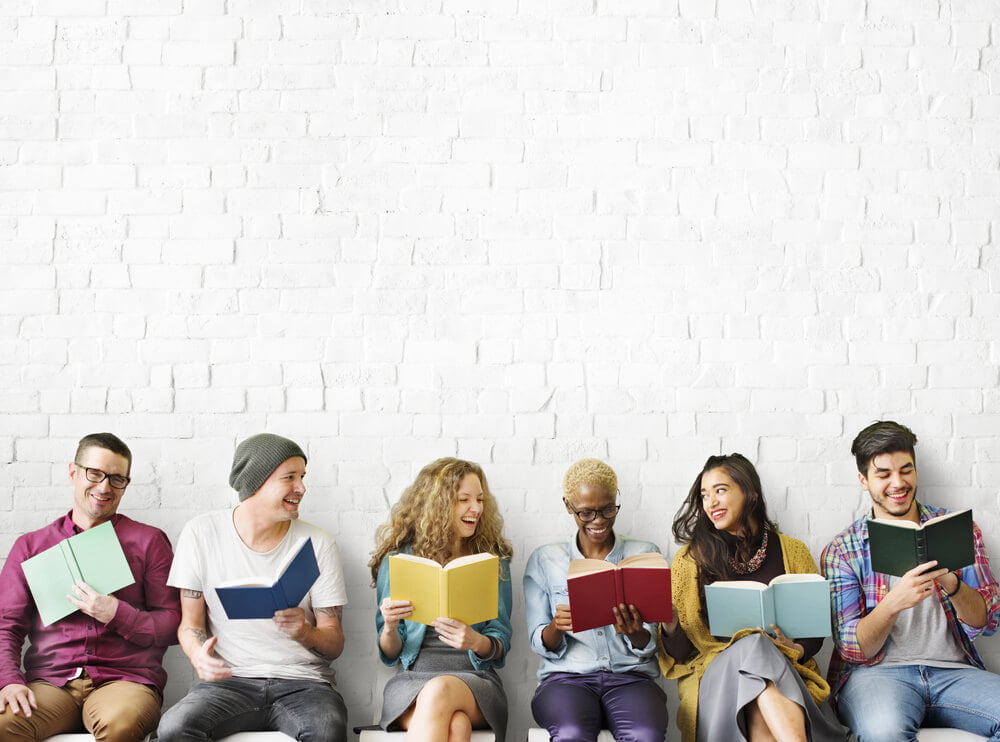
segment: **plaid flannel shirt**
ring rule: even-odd
[[[885,656],[885,645],[870,659],[862,653],[857,638],[857,625],[860,619],[867,615],[887,593],[889,588],[886,575],[872,571],[870,557],[867,514],[855,522],[828,545],[821,554],[821,568],[825,577],[831,582],[834,648],[827,678],[835,694],[854,668],[878,664]],[[972,639],[980,635],[992,635],[1000,626],[1000,589],[991,571],[980,528],[973,524],[975,562],[963,569],[961,575],[963,581],[982,595],[987,608],[987,621],[985,627],[977,628],[966,625],[958,619],[951,601],[938,585],[936,598],[945,612],[953,635],[969,661],[978,668],[986,669]],[[920,523],[950,511],[918,504]]]

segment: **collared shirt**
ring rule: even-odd
[[[650,638],[644,647],[633,647],[627,636],[617,634],[612,625],[581,632],[565,632],[561,646],[554,651],[547,650],[542,640],[542,630],[551,622],[557,605],[569,603],[567,583],[568,568],[571,560],[584,558],[577,545],[575,533],[568,541],[539,547],[531,555],[526,566],[523,581],[530,648],[543,658],[538,673],[539,680],[554,672],[589,673],[602,671],[617,672],[633,672],[653,679],[659,675],[656,653],[657,623],[643,623]],[[614,546],[605,559],[617,565],[624,557],[650,552],[661,552],[657,546],[649,542],[628,539],[615,534]]]
[[[494,619],[472,625],[473,629],[482,635],[498,639],[503,647],[503,654],[497,659],[480,659],[473,650],[468,650],[468,656],[473,670],[478,671],[504,667],[510,647],[512,628],[510,617],[512,602],[512,589],[509,560],[503,558],[499,559],[498,591],[498,616]],[[403,619],[399,623],[397,631],[402,642],[401,652],[394,660],[386,656],[379,645],[379,656],[383,663],[390,666],[401,664],[404,670],[408,670],[415,664],[429,626]],[[377,597],[375,613],[377,635],[381,635],[384,625],[384,619],[379,608],[385,598],[390,596],[389,559],[387,555],[381,561],[377,578]],[[405,545],[400,552],[412,554],[412,545]]]
[[[831,582],[835,650],[831,658],[828,678],[833,689],[837,691],[855,667],[879,664],[885,656],[885,645],[872,658],[865,657],[857,638],[857,625],[889,592],[888,576],[873,571],[871,565],[867,515],[856,521],[825,548],[821,557],[823,575]],[[963,569],[961,575],[963,581],[982,595],[986,605],[987,621],[985,627],[977,628],[966,625],[958,619],[953,605],[940,587],[936,585],[936,599],[945,613],[953,637],[970,662],[981,669],[986,669],[973,642],[978,635],[993,635],[1000,626],[1000,589],[991,571],[979,527],[973,523],[975,562]],[[930,518],[945,514],[950,511],[918,504],[919,522],[923,523]]]
[[[180,613],[178,590],[165,585],[172,558],[172,550],[166,535],[158,529],[116,513],[111,520],[136,582],[115,592],[119,602],[115,616],[106,624],[77,611],[47,627],[43,626],[21,568],[22,561],[81,531],[67,514],[39,530],[23,535],[16,540],[0,574],[0,688],[9,684],[44,680],[61,687],[85,670],[96,685],[123,680],[152,686],[162,692],[167,677],[161,661],[168,645],[176,644]],[[31,644],[24,658],[25,673],[21,671],[21,651],[25,636]]]

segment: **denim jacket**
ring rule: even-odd
[[[512,602],[512,591],[509,560],[499,559],[500,571],[498,605],[498,618],[472,625],[473,629],[483,635],[496,637],[503,645],[503,654],[498,660],[484,660],[477,657],[474,651],[469,650],[468,654],[473,670],[482,670],[503,667],[509,649],[512,632],[510,617]],[[396,659],[387,658],[379,646],[379,655],[384,664],[391,666],[401,662],[404,669],[409,670],[415,662],[420,650],[428,626],[424,624],[403,620],[399,622],[398,632],[403,644],[400,654]],[[389,580],[389,560],[387,555],[380,563],[376,587],[377,591],[376,620],[377,635],[381,634],[385,622],[378,607],[390,593]],[[405,553],[412,553],[412,549],[408,546],[401,551]]]
[[[655,679],[659,674],[656,652],[657,623],[643,623],[650,638],[645,647],[633,647],[627,636],[616,634],[613,625],[581,632],[568,632],[564,634],[562,645],[554,651],[548,651],[542,640],[542,630],[552,619],[557,604],[568,604],[567,574],[570,560],[584,558],[577,545],[575,533],[568,541],[541,546],[532,553],[527,563],[523,581],[530,648],[543,658],[537,674],[540,680],[552,673],[632,672]],[[616,564],[628,556],[661,550],[653,543],[625,538],[616,534],[614,547],[605,560]]]

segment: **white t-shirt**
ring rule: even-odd
[[[321,575],[301,603],[310,622],[316,623],[312,608],[342,606],[348,603],[338,550],[334,538],[318,527],[302,520],[291,521],[289,529],[282,541],[271,551],[264,553],[254,552],[242,542],[233,524],[233,510],[223,510],[204,514],[193,519],[184,528],[178,541],[167,584],[174,587],[202,592],[206,602],[209,634],[219,638],[214,651],[232,668],[235,677],[306,679],[334,683],[334,673],[328,661],[316,655],[278,630],[271,619],[229,620],[213,587],[223,582],[262,576],[273,580],[295,546],[305,537],[311,538]]]

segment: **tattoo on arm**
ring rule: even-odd
[[[325,607],[315,608],[316,612],[324,615],[336,617],[338,620],[342,620],[343,606],[333,606],[331,607]]]
[[[184,630],[192,634],[200,643],[204,644],[209,637],[206,631],[202,629],[194,627],[189,627]]]
[[[186,589],[182,589],[181,592],[182,597],[192,599],[199,599],[203,597],[203,592],[199,591]]]

